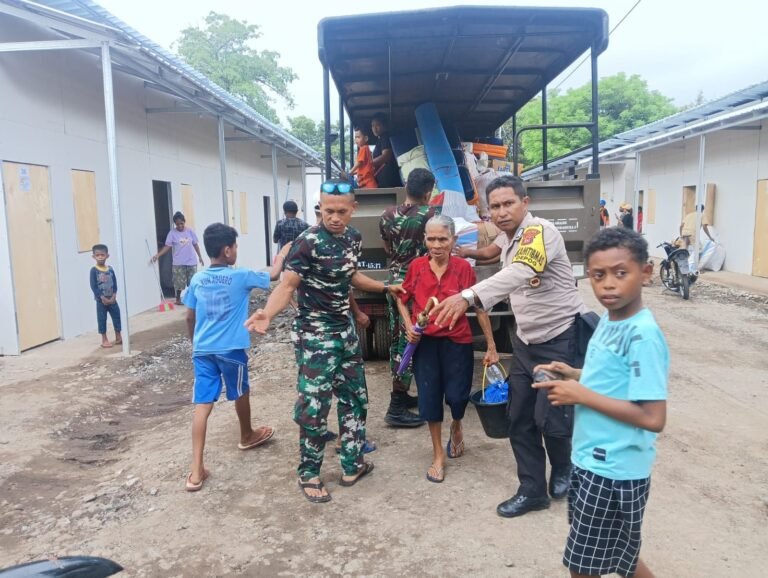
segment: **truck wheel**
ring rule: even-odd
[[[374,320],[373,324],[374,334],[374,353],[377,358],[385,360],[389,358],[389,352],[391,344],[391,336],[389,332],[389,323],[387,318],[379,318]]]
[[[357,324],[357,329],[361,351],[362,358],[366,361],[370,359],[373,347],[373,335],[370,326],[364,328]]]

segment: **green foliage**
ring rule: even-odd
[[[205,27],[190,27],[183,30],[177,43],[177,51],[184,60],[230,93],[240,98],[270,121],[279,124],[279,119],[273,105],[276,96],[284,100],[290,108],[294,104],[288,87],[297,77],[291,68],[280,66],[278,52],[254,49],[250,44],[261,37],[259,27],[212,11],[205,19]]]
[[[288,117],[289,131],[291,134],[319,152],[323,153],[325,149],[324,144],[324,121],[316,122],[307,116],[301,115],[296,117]],[[334,159],[340,162],[340,149],[339,140],[337,139],[331,144],[331,153]],[[348,125],[345,128],[345,155],[348,159],[349,153],[349,144]],[[339,128],[338,122],[332,124],[332,132],[337,133]]]
[[[600,79],[598,84],[599,96],[599,109],[598,120],[600,141],[676,113],[680,110],[672,104],[672,99],[648,88],[647,82],[638,75],[627,76],[624,72]],[[548,91],[548,123],[588,122],[591,116],[591,83],[562,93],[557,90]],[[591,135],[587,129],[557,129],[548,131],[548,159],[556,158],[591,143]],[[526,167],[542,163],[542,144],[541,131],[528,131],[521,136],[520,160]],[[528,103],[517,115],[518,130],[526,125],[541,124],[541,101],[540,97]],[[502,129],[511,145],[512,125],[511,118]],[[510,159],[513,150],[510,146]]]

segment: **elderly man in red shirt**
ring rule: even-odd
[[[398,303],[410,343],[420,342],[413,358],[415,379],[418,387],[418,404],[420,417],[428,422],[433,448],[433,461],[427,472],[427,479],[438,484],[444,480],[446,453],[443,449],[441,438],[444,403],[450,407],[452,418],[449,440],[446,447],[448,458],[459,458],[464,452],[462,421],[469,398],[472,383],[474,359],[471,330],[468,319],[464,315],[451,327],[439,327],[430,321],[421,335],[414,330],[417,314],[424,310],[432,297],[440,301],[474,285],[476,281],[475,273],[467,261],[452,254],[456,239],[454,222],[449,216],[437,215],[426,223],[425,238],[428,255],[414,259],[408,271]],[[483,363],[490,364],[499,362],[488,314],[478,309],[477,318],[488,344]],[[413,306],[409,312],[408,305],[411,301]]]

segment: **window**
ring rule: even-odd
[[[244,235],[248,234],[248,223],[247,200],[247,192],[240,192],[240,234]]]
[[[79,170],[71,170],[72,186],[77,236],[78,252],[90,252],[93,245],[101,242],[100,236],[95,179],[95,173],[91,171]]]

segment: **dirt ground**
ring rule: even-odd
[[[375,473],[352,488],[339,487],[340,467],[330,451],[322,474],[334,498],[330,504],[313,505],[304,500],[296,487],[297,429],[291,420],[296,370],[284,316],[270,336],[254,339],[251,375],[254,422],[274,424],[279,432],[269,445],[245,453],[237,450],[238,430],[232,404],[220,402],[209,423],[207,464],[213,474],[199,494],[182,491],[190,455],[190,347],[184,335],[182,312],[173,312],[163,326],[134,335],[134,347],[144,353],[126,359],[95,348],[88,355],[53,368],[14,372],[12,359],[0,359],[0,567],[44,557],[81,554],[104,556],[123,564],[126,576],[498,576],[549,577],[566,575],[560,563],[567,528],[565,503],[513,520],[498,518],[494,508],[516,490],[515,465],[508,442],[486,438],[472,406],[467,411],[465,456],[449,463],[444,484],[431,484],[424,477],[431,456],[427,429],[393,430],[382,422],[390,390],[386,364],[377,361],[366,366],[370,395],[369,438],[378,441]],[[659,576],[762,576],[768,550],[768,372],[768,303],[715,286],[696,285],[690,303],[662,292],[658,283],[644,293],[666,335],[672,352],[668,425],[662,434],[644,530],[643,557]],[[595,305],[588,285],[581,287],[586,300]]]

